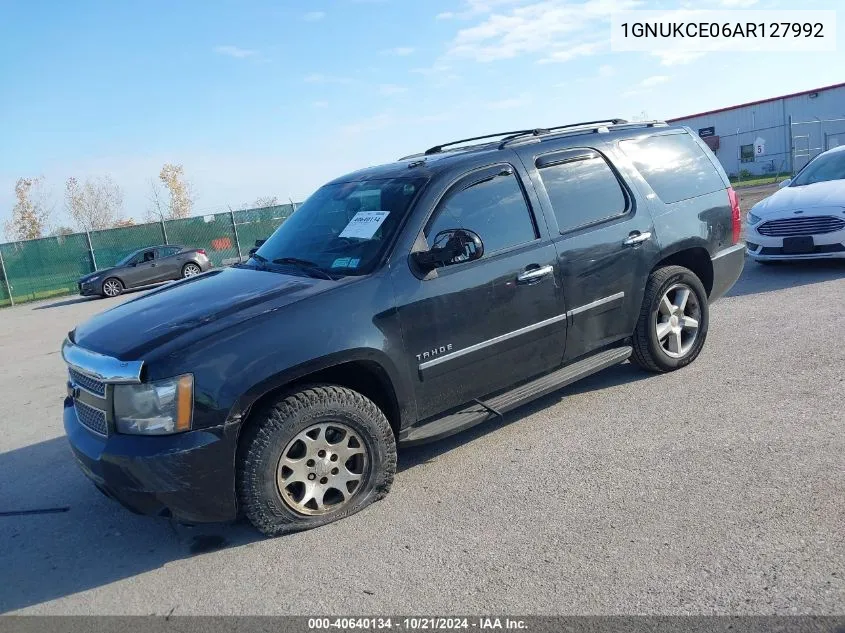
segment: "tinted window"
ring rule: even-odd
[[[472,230],[480,236],[484,246],[485,253],[489,253],[534,240],[536,236],[534,225],[521,188],[516,176],[512,173],[503,175],[497,174],[450,195],[439,205],[425,233],[430,248],[436,234],[443,230],[461,228]]]
[[[303,260],[326,272],[342,275],[361,275],[370,272],[378,262],[400,225],[414,199],[425,183],[425,179],[397,177],[328,184],[316,191],[274,232],[258,250],[250,265],[265,267],[281,266],[282,270],[293,265],[290,260]]]
[[[540,175],[549,197],[561,232],[566,231],[622,214],[626,211],[626,198],[613,171],[602,157],[593,153],[590,157],[551,165],[540,169]]]
[[[166,257],[174,255],[178,253],[182,250],[181,247],[175,246],[168,247],[158,248],[158,257]]]
[[[149,251],[144,251],[140,259],[141,262],[146,262],[154,260],[156,257],[156,250],[147,250]]]
[[[667,204],[699,196],[726,188],[718,172],[704,152],[687,133],[653,136],[641,139],[621,141],[620,146],[660,199]]]

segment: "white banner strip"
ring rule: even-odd
[[[836,12],[832,10],[632,10],[611,13],[611,50],[615,52],[710,52],[723,51],[746,52],[750,51],[793,52],[831,52],[836,50]]]

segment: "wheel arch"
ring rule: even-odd
[[[242,420],[239,437],[254,419],[256,412],[282,395],[309,384],[333,384],[355,390],[370,399],[383,411],[396,435],[412,415],[409,399],[404,396],[395,370],[390,362],[380,353],[373,350],[356,350],[299,366],[267,378],[247,391],[233,407],[230,419],[238,417]]]
[[[713,290],[714,278],[713,263],[709,252],[702,243],[677,244],[671,251],[665,251],[661,254],[662,258],[652,267],[651,272],[659,268],[670,265],[676,265],[684,267],[692,271],[701,281],[709,297]]]

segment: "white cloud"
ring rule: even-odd
[[[747,8],[757,4],[758,0],[720,0],[720,4],[725,7],[730,8]]]
[[[545,0],[515,7],[507,7],[505,12],[488,14],[479,24],[459,30],[448,51],[449,56],[468,58],[483,62],[514,58],[525,54],[539,54],[544,62],[565,61],[573,57],[595,54],[609,41],[609,31],[606,25],[612,11],[631,9],[641,4],[640,0],[588,0],[584,3],[571,0]],[[498,5],[512,4],[511,0],[470,0],[468,11],[491,13]]]
[[[532,97],[526,93],[519,96],[490,102],[486,104],[486,108],[493,110],[504,110],[515,109],[530,105],[533,101]]]
[[[635,85],[634,87],[623,93],[623,96],[631,96],[643,94],[650,92],[655,87],[668,83],[671,79],[668,75],[653,75],[645,78]]]
[[[606,64],[599,67],[598,72],[599,77],[607,78],[613,76],[615,73],[615,69],[611,66]]]
[[[403,93],[408,91],[406,87],[394,84],[383,84],[379,86],[379,91],[381,95],[389,96]]]
[[[326,17],[326,13],[322,11],[314,11],[303,14],[303,20],[314,22],[312,21],[317,21],[321,20]]]
[[[454,18],[457,15],[453,12],[442,12],[436,15],[436,19],[441,20],[445,20]]]
[[[381,51],[382,54],[386,55],[407,56],[412,54],[416,51],[414,47],[401,46]]]
[[[380,130],[395,124],[395,118],[389,113],[383,113],[340,126],[341,130],[344,134],[352,136]]]
[[[579,57],[592,55],[598,52],[604,45],[599,42],[576,44],[570,48],[558,50],[539,60],[539,63],[546,64],[544,63],[566,62]]]
[[[649,88],[657,86],[666,83],[671,79],[665,75],[654,75],[656,76],[651,76],[644,79],[639,83],[639,86],[645,88]]]
[[[697,60],[705,56],[707,54],[703,52],[684,51],[678,50],[680,51],[658,51],[651,54],[661,60],[660,61],[661,66],[671,66],[687,64]]]
[[[231,45],[221,45],[223,46],[218,46],[213,49],[216,53],[238,59],[242,59],[257,56],[259,51],[246,49]]]
[[[334,76],[330,76],[319,73],[312,73],[304,78],[305,83],[324,84],[348,84],[352,83],[352,79],[347,77]]]

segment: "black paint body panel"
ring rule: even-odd
[[[742,269],[741,248],[731,247],[731,211],[724,172],[713,162],[726,184],[723,190],[670,205],[663,205],[618,147],[619,140],[657,132],[649,127],[605,133],[562,136],[501,149],[496,146],[429,157],[421,166],[409,168],[407,161],[366,170],[343,177],[338,182],[399,175],[415,169],[429,181],[405,218],[391,250],[373,274],[333,281],[247,268],[223,268],[152,291],[94,317],[71,333],[75,345],[123,360],[144,360],[143,380],[155,380],[190,372],[194,375],[195,405],[192,431],[174,436],[97,438],[77,423],[72,405],[64,410],[65,429],[82,468],[99,486],[138,511],[155,514],[168,510],[186,522],[229,520],[236,515],[234,471],[238,435],[251,406],[265,394],[319,371],[345,363],[365,363],[383,373],[398,406],[393,424],[398,434],[466,403],[550,372],[632,336],[649,272],[665,257],[698,249],[713,264],[712,299],[718,298],[734,284]],[[423,274],[411,263],[409,253],[422,248],[421,231],[444,193],[467,172],[504,163],[511,165],[520,182],[536,227],[537,239],[477,260]],[[587,148],[605,155],[626,190],[628,212],[598,225],[562,234],[534,163],[541,154],[568,148]],[[552,267],[552,272],[535,283],[517,283],[517,275],[536,267]],[[652,237],[636,246],[623,245],[627,237],[644,232]]]

